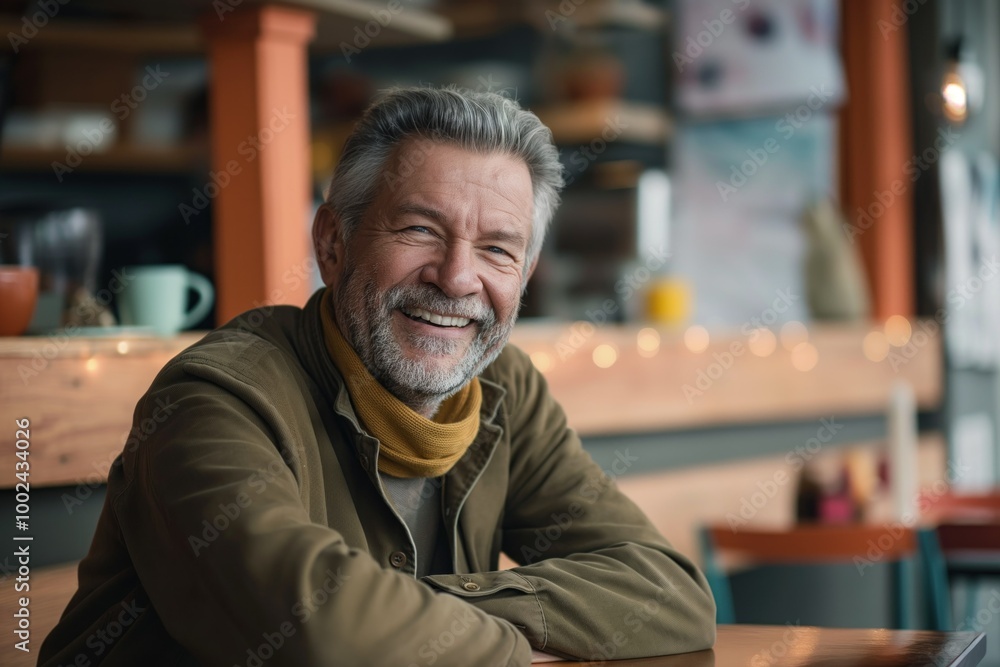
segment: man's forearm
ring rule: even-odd
[[[424,578],[432,585],[459,596],[489,614],[510,621],[524,633],[535,648],[567,657],[590,659],[629,658],[687,652],[711,647],[715,637],[714,602],[703,580],[679,554],[669,554],[660,549],[632,544],[620,544],[600,551],[547,560],[506,571],[463,575],[440,575]],[[471,592],[468,584],[479,587]]]

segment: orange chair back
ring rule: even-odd
[[[856,557],[882,561],[896,561],[913,556],[917,549],[915,533],[912,529],[901,526],[852,525],[800,525],[787,530],[741,529],[735,532],[727,526],[709,526],[709,533],[715,549],[720,552],[732,552],[749,557],[757,563],[792,563],[803,564],[816,563],[853,562]]]

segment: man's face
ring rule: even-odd
[[[333,287],[336,318],[347,338],[376,379],[405,402],[439,399],[459,389],[496,357],[508,339],[518,311],[522,285],[533,267],[526,267],[526,251],[532,228],[533,196],[529,171],[523,160],[499,153],[482,154],[422,138],[404,142],[387,165],[379,193],[342,251],[320,260],[325,282]]]

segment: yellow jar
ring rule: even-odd
[[[690,284],[685,280],[675,277],[663,277],[655,280],[651,283],[646,295],[646,316],[649,321],[671,326],[681,326],[688,322],[691,315],[692,291]]]

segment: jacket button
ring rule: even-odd
[[[390,564],[396,568],[400,568],[404,566],[407,562],[407,556],[402,551],[393,552],[390,556]]]
[[[481,589],[478,583],[472,582],[467,582],[463,584],[463,588],[468,591],[477,591]]]

